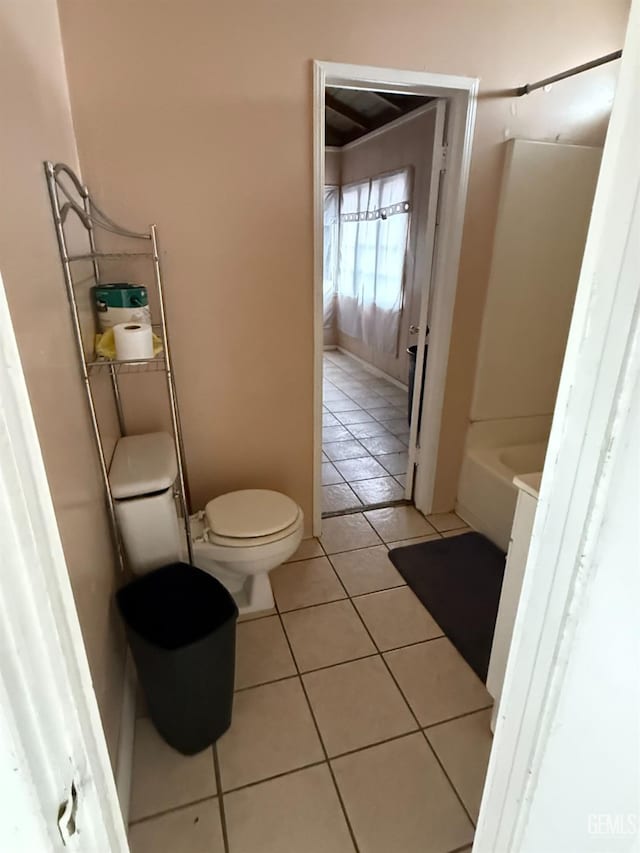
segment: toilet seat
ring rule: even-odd
[[[207,503],[204,513],[205,528],[204,533],[206,540],[213,544],[230,547],[247,547],[263,545],[279,541],[295,533],[302,523],[302,512],[294,501],[281,493],[269,490],[252,489],[235,491],[218,497]]]

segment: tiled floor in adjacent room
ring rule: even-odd
[[[413,507],[401,506],[325,519],[322,540],[305,540],[293,560],[271,573],[278,611],[238,624],[236,686],[232,727],[213,748],[192,757],[183,757],[164,744],[146,717],[137,719],[130,838],[132,853],[448,853],[470,850],[491,743],[489,724],[491,699],[485,688],[401,578],[387,557],[387,549],[403,543],[464,533],[463,524],[453,513],[424,519]]]
[[[323,365],[323,463],[322,468],[323,510],[326,514],[403,499],[404,495],[409,437],[409,427],[407,417],[407,391],[370,371],[349,355],[336,350],[324,352]]]

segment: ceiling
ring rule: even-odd
[[[325,142],[327,146],[341,147],[388,123],[429,103],[433,98],[417,95],[407,95],[394,93],[327,87],[325,91]]]

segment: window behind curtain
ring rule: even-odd
[[[338,273],[337,278],[337,320],[339,329],[350,336],[359,338],[373,348],[397,354],[399,325],[404,295],[404,273],[409,224],[412,170],[404,169],[347,185],[341,190]]]

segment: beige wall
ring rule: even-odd
[[[601,158],[601,149],[592,147],[513,140],[508,143],[493,250],[490,278],[484,315],[470,420],[477,421],[550,415],[553,411]]]
[[[397,354],[389,353],[370,347],[362,341],[346,334],[338,328],[337,341],[340,346],[405,384],[408,368],[407,346],[417,342],[417,336],[409,334],[409,325],[419,323],[421,295],[427,274],[426,242],[423,237],[426,231],[436,115],[436,109],[432,108],[415,117],[344,148],[342,152],[341,173],[343,185],[387,171],[407,167],[412,167],[413,183],[409,243],[405,273],[405,302],[400,324]]]
[[[162,240],[190,478],[197,507],[215,493],[244,486],[268,486],[290,492],[310,518],[312,483],[313,304],[312,283],[312,58],[481,77],[477,121],[436,486],[437,508],[449,509],[453,504],[472,391],[474,367],[487,282],[504,139],[512,136],[600,145],[605,131],[617,70],[614,64],[518,100],[500,96],[505,89],[552,73],[621,47],[628,0],[539,0],[532,2],[459,0],[343,1],[301,4],[290,0],[266,3],[250,0],[216,5],[208,0],[161,2],[157,0],[59,0],[75,124],[84,173],[110,214],[138,224],[157,221]]]
[[[58,17],[55,0],[16,0],[1,6],[0,95],[2,132],[0,136],[0,264],[22,360],[90,666],[112,762],[116,754],[120,722],[124,652],[123,636],[112,600],[116,580],[101,483],[82,388],[42,164],[45,159],[61,160],[77,167],[77,155],[66,82]]]

